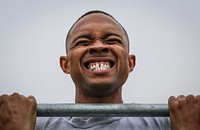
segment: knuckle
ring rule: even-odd
[[[33,100],[36,100],[34,96],[30,95],[26,98]]]
[[[193,105],[198,104],[198,99],[194,97],[196,96],[193,95],[188,95],[186,98],[187,105],[188,104],[192,105],[193,103]]]
[[[14,96],[19,97],[20,96],[19,93],[15,92],[10,96]]]
[[[1,99],[2,99],[6,97],[8,97],[8,95],[7,94],[3,94],[2,96],[1,94]]]
[[[186,96],[186,98],[187,101],[191,101],[195,100],[195,99],[194,95],[190,95]]]
[[[34,102],[32,103],[36,103],[37,102],[34,96],[30,95],[32,96],[29,96],[27,97],[29,101]]]
[[[200,99],[200,95],[196,95],[196,97],[199,101]]]
[[[173,96],[171,96],[168,100],[169,109],[172,110],[176,107],[177,103],[177,98]]]
[[[26,98],[28,99],[31,106],[35,108],[37,107],[37,102],[34,96],[31,95]]]
[[[10,97],[6,94],[2,94],[4,95],[1,95],[0,99],[0,103],[1,103],[9,98]]]
[[[184,95],[180,95],[176,98],[179,100],[180,99],[184,99],[186,97]]]
[[[197,102],[198,100],[199,106],[200,104],[200,95],[197,95],[196,98]]]
[[[172,96],[170,96],[168,100],[169,103],[171,103],[175,101],[176,99],[176,97]]]

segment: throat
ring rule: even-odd
[[[91,95],[93,96],[89,95],[86,95],[82,93],[78,92],[76,92],[75,103],[123,103],[121,94],[121,90],[118,91],[120,92],[116,92],[106,96],[99,96]]]

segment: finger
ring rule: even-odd
[[[3,105],[8,96],[7,94],[4,94],[0,96],[0,107],[1,109]]]
[[[194,104],[198,103],[197,97],[196,99],[194,96],[195,95],[190,95],[186,96],[186,102],[189,104]]]
[[[35,97],[31,95],[27,96],[28,99],[32,99],[35,100]]]
[[[183,99],[186,97],[183,95],[179,95],[177,98],[178,100]]]
[[[190,101],[195,99],[194,95],[188,95],[187,97],[186,95],[186,100]]]
[[[7,94],[3,94],[1,97],[1,105],[8,97],[8,95]]]
[[[168,104],[170,109],[173,108],[174,108],[175,103],[177,99],[175,96],[171,96],[168,100]]]
[[[3,107],[5,103],[6,98],[7,100],[8,95],[6,94],[4,94],[0,96],[0,118],[2,118],[3,114],[2,115],[3,111],[2,109],[5,109]],[[1,129],[0,128],[0,130],[1,130]]]
[[[187,95],[186,98],[187,99],[194,99],[196,97],[194,95],[190,94],[191,95]]]
[[[196,95],[196,97],[199,101],[200,99],[200,95]]]
[[[15,92],[11,95],[11,98],[16,99],[23,100],[21,101],[26,101],[28,98],[25,96]]]
[[[168,103],[171,102],[173,102],[177,100],[178,99],[174,96],[170,96],[169,100],[168,98]]]
[[[196,99],[198,100],[199,106],[200,104],[200,95],[196,95]]]
[[[3,94],[2,96],[1,94],[2,99],[8,96],[7,94]]]
[[[20,96],[19,93],[14,92],[11,96],[16,96],[16,97]]]
[[[13,100],[19,99],[20,97],[19,93],[14,92],[14,93],[9,96],[10,99]]]
[[[37,106],[37,102],[34,96],[31,95],[27,97],[30,102],[32,102],[32,103],[34,106],[35,108]]]
[[[30,101],[32,101],[36,102],[36,100],[34,96],[30,95],[27,97]]]
[[[186,97],[184,95],[180,95],[177,97],[177,101],[179,105],[181,104],[185,104],[186,102]]]

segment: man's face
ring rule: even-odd
[[[127,37],[124,31],[120,25],[114,20],[110,17],[106,15],[98,13],[95,14],[91,14],[82,18],[81,20],[77,22],[70,32],[68,42],[68,66],[69,72],[75,84],[77,90],[87,95],[91,95],[102,96],[110,94],[115,91],[119,90],[126,80],[129,72],[133,69],[135,62],[134,56],[128,56],[128,44]]]

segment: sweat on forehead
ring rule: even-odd
[[[91,11],[90,11],[86,13],[77,19],[75,23],[72,25],[67,34],[66,39],[65,45],[66,47],[66,53],[68,53],[68,43],[73,39],[70,39],[70,36],[71,32],[76,24],[82,19],[89,15],[94,14],[102,14],[107,16],[114,20],[123,30],[125,34],[127,42],[128,48],[128,52],[129,50],[129,40],[128,35],[126,31],[122,25],[111,15],[103,11],[95,10]]]

